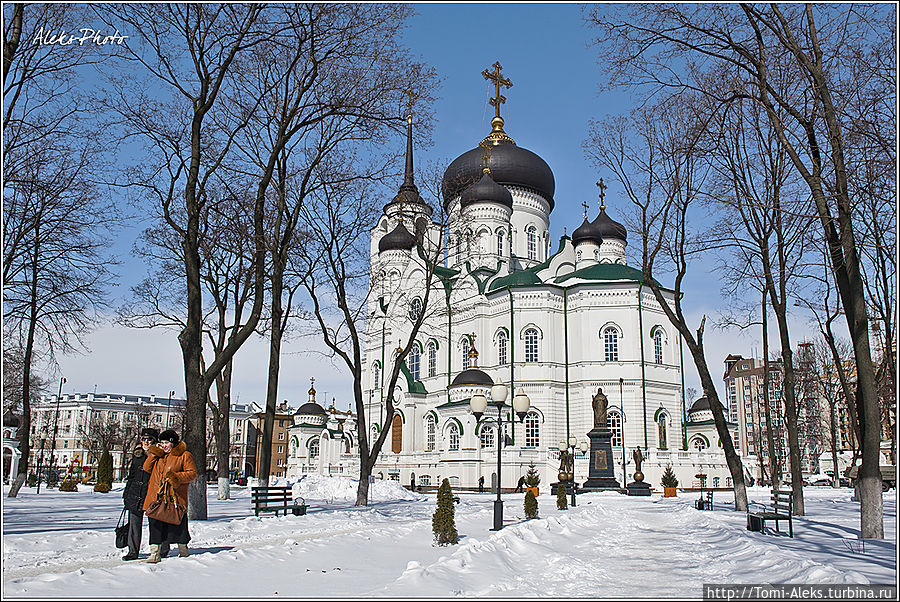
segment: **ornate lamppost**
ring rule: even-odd
[[[484,418],[484,422],[497,424],[497,498],[494,502],[493,525],[492,531],[500,531],[503,526],[503,503],[501,497],[501,488],[502,482],[501,475],[502,461],[501,463],[502,442],[504,437],[503,428],[503,415],[504,403],[508,395],[508,387],[499,381],[490,388],[491,404],[497,408],[497,418]],[[530,406],[530,400],[521,388],[514,397],[512,407],[522,422]],[[477,393],[470,398],[470,407],[477,421],[481,420],[489,402],[482,393]],[[514,418],[508,421],[514,423]]]
[[[559,444],[559,449],[561,453],[569,453],[570,462],[568,464],[568,471],[561,471],[558,478],[570,492],[571,496],[570,506],[576,507],[576,493],[577,485],[575,481],[575,450],[576,446],[580,449],[583,455],[589,450],[589,444],[585,439],[579,444],[575,436],[570,434],[568,441],[564,441]]]

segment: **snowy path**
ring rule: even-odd
[[[703,583],[892,583],[896,577],[896,499],[893,491],[885,497],[885,529],[889,540],[867,543],[865,555],[851,552],[841,541],[858,533],[858,507],[847,490],[808,489],[809,516],[795,520],[795,539],[745,531],[745,514],[728,511],[718,496],[715,512],[698,512],[691,505],[696,493],[674,498],[632,498],[610,493],[581,495],[578,507],[562,513],[555,508],[555,497],[539,496],[541,520],[523,521],[520,493],[505,496],[505,529],[491,533],[492,496],[463,493],[455,514],[461,540],[457,546],[436,547],[431,544],[431,519],[435,497],[408,493],[392,483],[369,508],[353,508],[350,484],[335,480],[314,484],[322,490],[303,491],[312,508],[304,517],[253,517],[246,489],[235,489],[233,500],[219,501],[210,491],[208,521],[191,522],[191,558],[171,557],[156,565],[119,560],[123,552],[114,548],[112,528],[121,508],[121,494],[100,495],[87,491],[71,494],[43,490],[39,496],[26,488],[17,499],[3,501],[3,597],[348,597],[610,597],[699,597]],[[751,497],[763,501],[766,490],[751,490]],[[143,553],[147,551],[145,524]]]

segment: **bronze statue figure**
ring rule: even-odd
[[[598,393],[592,397],[592,405],[594,417],[594,428],[607,428],[607,416],[608,398],[602,393],[602,388],[598,388]]]
[[[636,447],[633,452],[633,459],[635,463],[635,472],[637,473],[641,472],[641,465],[644,459],[645,459],[640,448]]]

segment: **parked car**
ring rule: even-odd
[[[893,465],[881,465],[880,467],[883,483],[883,490],[886,491],[891,488],[896,487],[896,467]],[[859,468],[858,466],[853,466],[846,472],[851,484],[856,480]]]

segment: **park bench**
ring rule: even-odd
[[[285,517],[290,509],[295,515],[301,515],[306,513],[306,506],[305,501],[301,497],[299,505],[294,503],[291,494],[292,487],[288,486],[259,486],[251,488],[251,500],[254,507],[255,515],[259,516],[260,512],[275,512],[277,517],[279,512],[283,512]]]
[[[701,488],[700,492],[700,496],[695,502],[695,507],[699,510],[713,510],[713,490]]]
[[[747,530],[760,532],[764,533],[765,521],[770,520],[775,521],[776,525],[776,532],[780,533],[779,524],[782,521],[788,521],[790,537],[793,537],[792,519],[793,511],[792,505],[793,497],[793,491],[771,490],[771,510],[764,509],[760,511],[754,512],[748,511],[747,520]]]

